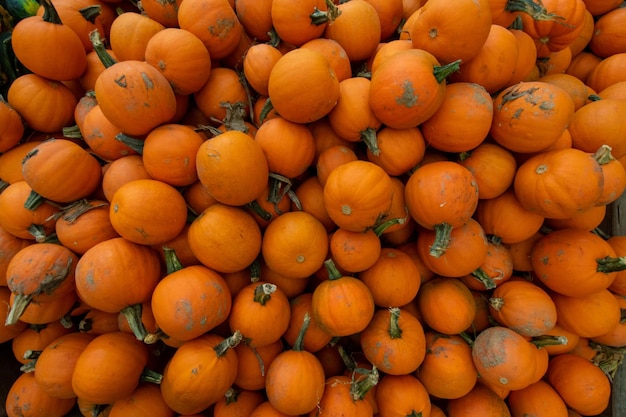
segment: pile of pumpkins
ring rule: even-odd
[[[167,0],[42,0],[38,3],[7,0],[3,20],[2,65],[6,96],[0,102],[0,342],[9,343],[22,371],[11,387],[5,403],[7,416],[63,416],[72,410],[85,416],[396,417],[596,416],[609,407],[612,376],[623,359],[626,333],[626,238],[601,228],[609,205],[617,202],[626,187],[626,12],[621,0]]]

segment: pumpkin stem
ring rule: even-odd
[[[452,226],[446,223],[442,223],[435,226],[435,238],[433,243],[430,247],[429,254],[434,257],[438,258],[443,255],[446,251],[450,244],[450,235],[452,230]]]
[[[531,342],[538,348],[542,348],[547,346],[551,346],[566,345],[568,342],[568,337],[561,335],[557,336],[553,335],[542,335],[531,338]]]
[[[269,194],[266,200],[276,205],[280,202],[292,187],[292,181],[288,178],[282,175],[270,172],[269,177]]]
[[[229,405],[234,403],[237,402],[238,396],[239,396],[239,392],[233,388],[232,387],[228,389],[224,395],[226,405]]]
[[[325,261],[324,260],[324,265],[328,274],[330,280],[340,279],[343,275],[337,268],[333,261],[330,258]]]
[[[10,184],[7,182],[1,179],[0,180],[0,193],[2,193]]]
[[[331,23],[338,17],[341,15],[341,10],[330,0],[326,0],[326,4],[329,10],[323,11],[315,7],[314,12],[310,14],[311,23],[317,26],[327,23]]]
[[[5,326],[13,325],[16,324],[19,319],[32,300],[34,294],[16,294],[14,298],[13,302],[10,308],[5,321]]]
[[[353,401],[364,400],[365,396],[372,388],[378,384],[379,378],[379,374],[377,369],[374,365],[371,370],[360,368],[355,369],[352,375],[351,394]],[[355,376],[357,373],[365,376],[365,378],[360,378],[356,381]]]
[[[547,11],[541,2],[542,1],[535,2],[531,0],[508,0],[505,6],[505,11],[512,12],[522,12],[527,14],[531,16],[535,20],[541,21],[546,20],[563,20],[563,17]]]
[[[260,305],[265,305],[267,301],[271,299],[271,295],[277,290],[277,286],[275,284],[267,283],[263,283],[258,285],[255,289],[253,301],[262,304]]]
[[[80,139],[82,139],[82,134],[77,124],[72,126],[64,127],[62,129],[62,135],[67,138]]]
[[[471,155],[471,151],[463,151],[458,154],[458,160],[462,162],[468,159]]]
[[[422,417],[423,415],[423,413],[422,412],[418,412],[414,410],[412,410],[412,412],[405,417]]]
[[[505,305],[504,300],[503,298],[499,297],[492,297],[488,299],[489,306],[490,305],[494,310],[498,311]]]
[[[72,225],[80,216],[93,209],[100,208],[110,205],[108,203],[104,202],[92,204],[86,199],[81,199],[69,205],[61,211],[61,216],[64,221]]]
[[[612,150],[611,146],[604,144],[593,154],[593,158],[601,165],[604,165],[614,160],[616,160],[615,159],[612,154]]]
[[[270,98],[268,97],[260,111],[259,118],[259,124],[261,124],[264,122],[268,115],[274,108]]]
[[[380,150],[378,146],[376,134],[376,129],[369,127],[361,132],[361,140],[366,144],[368,148],[374,156],[380,156]]]
[[[99,15],[100,17],[102,7],[98,4],[87,6],[86,7],[79,9],[80,14],[88,21],[94,24],[96,19]]]
[[[132,137],[122,132],[115,134],[115,139],[120,142],[121,142],[130,148],[138,154],[141,155],[143,154],[143,149],[145,142],[145,140]]]
[[[97,29],[95,29],[89,33],[89,38],[98,57],[104,66],[106,69],[118,62],[107,52],[100,33]]]
[[[240,131],[244,133],[248,133],[249,129],[245,122],[245,118],[247,114],[247,109],[246,103],[242,102],[237,102],[233,103],[229,102],[222,102],[219,106],[226,109],[226,115],[223,121],[219,121],[223,123],[227,130],[235,130]]]
[[[236,330],[232,335],[225,339],[215,346],[213,348],[219,358],[225,355],[229,349],[234,348],[244,339],[240,331]]]
[[[302,205],[296,193],[290,188],[289,188],[286,193],[288,197],[293,204],[296,209],[301,211],[302,209]]]
[[[589,341],[590,347],[597,352],[592,361],[597,366],[605,373],[612,383],[615,373],[616,373],[623,361],[626,351],[626,347],[613,347],[591,341]]]
[[[458,334],[469,346],[473,346],[474,341],[467,332],[463,331]]]
[[[374,227],[373,232],[379,237],[390,227],[397,224],[405,224],[406,222],[406,218],[390,218],[392,219],[388,219]]]
[[[24,203],[24,207],[29,210],[33,211],[37,209],[41,204],[45,202],[45,198],[38,193],[33,190],[31,190],[29,194],[29,195]]]
[[[261,267],[260,263],[257,258],[249,267],[250,271],[250,278],[251,282],[257,282],[260,280],[261,272]]]
[[[608,257],[597,259],[597,271],[599,272],[608,273],[621,271],[626,270],[626,256],[622,257]]]
[[[40,0],[39,2],[43,8],[44,12],[42,18],[45,22],[56,24],[63,24],[59,15],[57,11],[50,0]]]
[[[460,69],[461,60],[459,59],[448,64],[441,66],[435,66],[433,73],[438,83],[442,83],[448,76]]]
[[[32,224],[28,229],[28,232],[34,237],[36,242],[39,243],[45,242],[48,240],[48,236],[46,235],[45,230],[43,225]]]
[[[599,227],[595,227],[591,232],[597,235],[602,238],[602,239],[607,240],[611,237],[611,235],[600,228]]]
[[[143,341],[147,337],[148,333],[142,321],[142,307],[141,302],[133,305],[125,307],[121,311],[128,323],[131,330],[135,336],[137,340]]]
[[[390,316],[390,323],[388,332],[390,336],[390,338],[394,339],[401,338],[402,330],[399,326],[400,308],[396,307],[389,308]]]
[[[164,333],[161,329],[157,329],[155,333],[149,333],[144,337],[143,342],[148,345],[154,344],[158,341],[164,339],[168,339],[169,337],[168,335]]]
[[[183,266],[180,261],[176,254],[174,249],[164,246],[162,249],[164,253],[166,269],[168,275],[179,270],[183,269]]]
[[[22,365],[19,369],[23,372],[26,373],[34,372],[35,370],[36,365],[37,361],[36,359],[32,359],[34,360],[30,360]],[[41,353],[41,351],[38,352]]]
[[[480,281],[483,286],[488,290],[496,288],[496,284],[494,281],[483,269],[479,267],[471,273],[472,276],[479,281]]]
[[[512,23],[509,25],[508,29],[517,30],[523,30],[524,25],[520,15],[518,13],[514,19]]]
[[[587,97],[587,99],[590,101],[598,101],[602,99],[599,95],[595,94],[592,94]]]
[[[304,340],[305,334],[309,327],[311,318],[307,311],[304,316],[302,325],[292,348],[292,349],[299,352],[304,350]]]
[[[144,368],[140,376],[140,381],[143,382],[147,382],[157,384],[161,384],[163,377],[163,375],[159,373],[148,368]]]
[[[272,218],[273,217],[271,213],[267,211],[261,206],[257,200],[254,200],[246,204],[248,208],[262,219],[269,222]]]
[[[341,346],[338,346],[338,352],[341,358],[343,363],[346,367],[346,370],[350,372],[354,372],[357,368],[357,364],[353,357],[348,354],[343,346],[339,345]]]
[[[42,352],[41,350],[35,350],[29,349],[24,352],[23,356],[22,356],[24,360],[34,360],[38,359]]]

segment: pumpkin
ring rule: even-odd
[[[573,57],[571,62],[566,71],[566,73],[574,76],[584,82],[586,82],[590,73],[592,72],[596,65],[598,65],[603,59],[590,52],[584,51]]]
[[[385,375],[380,380],[376,387],[376,401],[378,405],[378,414],[382,417],[388,417],[400,415],[432,415],[431,410],[431,400],[425,388],[419,380],[412,375]]]
[[[250,202],[263,192],[267,184],[269,172],[267,161],[261,147],[254,139],[240,131],[227,131],[204,142],[198,150],[196,157],[196,163],[199,179],[213,197],[218,201],[222,203],[236,206],[243,205]]]
[[[314,50],[321,53],[326,57],[338,80],[340,82],[348,78],[352,77],[352,72],[351,63],[345,49],[335,40],[321,37],[310,40],[300,46],[302,48]]]
[[[16,145],[0,155],[0,188],[3,190],[10,184],[24,179],[21,170],[21,164],[25,155],[43,141],[34,141],[24,142]]]
[[[265,389],[269,402],[279,411],[286,414],[293,415],[309,413],[316,408],[324,392],[325,378],[323,367],[315,355],[303,349],[304,337],[308,328],[310,318],[307,312],[303,319],[303,323],[292,349],[281,352],[271,363],[268,369]],[[303,380],[302,376],[307,376]]]
[[[14,236],[32,241],[43,242],[46,238],[54,229],[55,221],[52,215],[59,212],[59,208],[39,198],[31,199],[32,189],[26,182],[22,180],[9,185],[0,195],[0,225],[5,231]]]
[[[0,98],[0,121],[2,128],[0,131],[0,152],[5,152],[16,146],[21,139],[24,132],[24,127],[21,115],[17,112],[2,98]]]
[[[498,93],[493,102],[494,115],[490,132],[491,137],[500,145],[514,152],[528,153],[541,151],[555,143],[563,132],[568,126],[574,114],[574,104],[570,96],[562,89],[546,82],[536,81],[532,81],[511,85]]]
[[[598,92],[618,82],[625,81],[623,73],[619,70],[626,60],[626,52],[620,52],[603,59],[599,62],[597,64],[589,74],[586,83],[592,90]]]
[[[215,403],[214,410],[214,417],[233,417],[239,415],[250,415],[256,407],[266,400],[260,391],[242,390],[238,390],[230,388],[223,397]]]
[[[316,166],[316,177],[320,184],[324,185],[326,182],[330,173],[335,168],[344,163],[354,161],[359,159],[354,150],[342,144],[337,144],[328,147],[321,151],[317,157]]]
[[[420,128],[427,143],[437,149],[447,152],[464,152],[472,150],[481,144],[489,132],[493,115],[493,103],[489,94],[483,85],[466,82],[456,82],[447,86],[444,95],[444,100],[435,114],[423,123]],[[462,123],[465,127],[462,134],[459,129],[454,127],[454,123]]]
[[[329,271],[329,279],[321,282],[314,288],[311,308],[312,316],[323,329],[332,336],[345,336],[357,333],[366,328],[374,315],[375,305],[370,291],[366,285],[358,279],[350,276],[344,276],[337,270],[332,261],[328,260],[324,263]]]
[[[263,346],[251,346],[246,343],[240,343],[234,349],[238,359],[238,365],[237,376],[234,383],[238,388],[249,390],[263,390],[266,386],[266,378],[268,368],[276,357],[285,350],[281,339],[274,342]]]
[[[278,341],[288,327],[290,318],[290,307],[289,302],[283,291],[274,284],[258,281],[250,284],[240,290],[233,299],[231,312],[228,316],[228,325],[232,331],[240,331],[251,346],[264,346]]]
[[[603,412],[609,404],[611,387],[609,380],[599,367],[595,366],[589,361],[575,354],[567,353],[551,358],[547,374],[547,380],[560,396],[568,407],[583,415],[593,415]]]
[[[276,33],[282,41],[295,46],[300,46],[308,41],[321,37],[329,20],[328,5],[324,0],[307,0],[302,2],[294,3],[288,0],[278,0],[271,3],[270,14],[271,22]]]
[[[199,413],[218,401],[232,385],[236,376],[238,360],[233,348],[239,344],[242,338],[241,333],[237,332],[226,338],[212,333],[208,333],[183,343],[165,365],[163,372],[163,379],[160,385],[162,395],[168,407],[180,414],[190,414]]]
[[[180,1],[169,1],[162,4],[161,2],[153,0],[143,1],[141,8],[142,10],[147,16],[161,24],[167,28],[178,27],[178,9],[180,5]]]
[[[421,131],[417,127],[413,127],[405,129],[396,129],[389,127],[382,127],[376,134],[376,141],[379,152],[376,156],[368,147],[367,154],[367,160],[381,166],[390,176],[399,176],[408,172],[415,167],[423,159],[426,149],[426,141]]]
[[[326,211],[323,196],[324,189],[317,176],[310,176],[297,185],[294,191],[301,207],[302,211],[309,213],[319,221],[321,222],[325,229],[329,232],[333,230],[337,227]],[[294,208],[292,204],[292,209]]]
[[[401,51],[385,59],[371,76],[370,95],[371,106],[375,116],[385,125],[398,129],[414,127],[429,119],[443,103],[446,85],[445,78],[458,69],[459,61],[442,66],[434,55],[424,50],[415,48]]]
[[[377,311],[367,327],[360,334],[360,345],[367,360],[380,370],[390,375],[405,375],[415,372],[422,363],[426,354],[424,331],[419,321],[412,315],[406,311],[396,307],[382,309]]]
[[[362,61],[372,56],[381,39],[381,23],[376,8],[369,2],[365,0],[357,0],[340,4],[336,7],[338,15],[331,23],[326,26],[323,36],[326,38],[335,40],[342,46],[351,62]],[[363,25],[369,29],[365,31],[356,31],[354,27],[359,25]]]
[[[57,139],[51,139],[39,144],[26,155],[22,163],[22,171],[25,180],[35,192],[47,199],[61,203],[69,203],[88,196],[96,189],[100,182],[102,171],[97,159],[71,140]]]
[[[62,24],[61,19],[51,1],[43,1],[42,4],[45,10],[43,16],[30,16],[19,21],[12,32],[11,45],[16,58],[27,68],[34,73],[51,80],[62,81],[72,80],[78,78],[86,68],[86,53],[82,42],[78,35],[68,26]]]
[[[202,41],[196,36],[189,32],[179,28],[170,27],[161,30],[150,37],[145,47],[144,59],[148,63],[160,70],[172,86],[174,93],[181,95],[191,94],[199,91],[209,78],[211,69],[211,58],[208,51]]]
[[[66,415],[72,408],[77,401],[73,398],[68,398],[64,399],[51,396],[41,389],[35,379],[34,373],[31,372],[27,373],[21,373],[17,378],[9,387],[5,404],[5,409],[8,417],[26,416],[37,417],[43,416],[58,417]]]
[[[74,109],[77,103],[77,98],[65,84],[32,73],[21,75],[12,82],[7,93],[7,101],[21,116],[24,122],[31,128],[39,132],[50,133],[57,132],[72,123]]]
[[[448,399],[460,398],[469,393],[475,385],[478,377],[472,358],[470,345],[459,335],[445,335],[432,331],[425,332],[426,356],[415,374],[430,395],[437,398]],[[444,381],[456,381],[453,385]]]
[[[372,405],[366,398],[367,394],[375,387],[378,382],[378,372],[369,371],[366,375],[356,375],[353,377],[342,375],[327,377],[325,384],[324,394],[320,400],[318,407],[308,414],[309,417],[333,413],[340,413],[340,415],[347,417],[372,417],[374,414]]]
[[[626,102],[622,100],[608,98],[589,102],[576,111],[568,129],[572,137],[572,143],[573,147],[592,154],[600,149],[602,145],[607,145],[611,147],[612,154],[617,160],[626,155],[626,148],[619,139],[617,133],[623,129],[623,120],[617,115],[622,113],[626,107]]]
[[[35,364],[35,379],[42,390],[52,397],[61,398],[75,398],[76,395],[72,387],[72,376],[74,368],[79,356],[89,344],[96,336],[92,334],[77,332],[74,332],[57,337],[43,348]]]
[[[556,307],[560,325],[565,329],[579,335],[582,338],[590,338],[600,336],[611,331],[619,324],[620,318],[620,306],[617,300],[609,290],[604,289],[599,291],[575,297],[563,295],[558,293],[553,293],[552,298]]]
[[[581,150],[572,148],[567,148],[539,153],[520,165],[515,175],[514,184],[515,193],[522,206],[527,210],[534,212],[547,218],[565,218],[570,217],[595,205],[602,192],[602,169],[593,156]],[[571,178],[576,178],[575,182],[571,182]]]
[[[214,67],[211,70],[207,80],[193,95],[195,105],[205,117],[209,120],[225,121],[229,107],[234,107],[241,106],[244,115],[248,114],[248,97],[239,75],[235,70],[225,67]]]
[[[108,404],[121,399],[131,394],[139,384],[140,377],[148,361],[148,351],[146,345],[134,338],[131,334],[120,332],[113,332],[100,335],[91,340],[77,358],[72,375],[72,387],[77,396],[97,404]]]
[[[121,14],[113,21],[110,29],[109,38],[110,46],[117,58],[121,61],[133,60],[142,61],[145,59],[146,45],[153,36],[165,29],[165,26],[144,14],[129,11]]]
[[[353,231],[362,231],[375,226],[382,220],[386,218],[391,205],[393,188],[389,175],[381,168],[373,163],[361,160],[357,160],[340,165],[331,171],[324,186],[324,205],[328,214],[338,227]]]
[[[480,415],[486,417],[508,417],[511,415],[508,407],[505,401],[498,394],[488,387],[482,384],[476,384],[472,390],[467,394],[459,398],[450,400],[447,405],[446,409],[448,417],[460,417],[469,413],[472,415]]]
[[[497,238],[488,240],[488,245],[487,254],[482,265],[468,275],[460,278],[462,282],[472,290],[481,291],[492,289],[499,285],[504,283],[512,277],[513,273],[513,267],[512,256],[508,248],[501,243],[497,243]]]
[[[247,34],[261,42],[265,42],[270,40],[270,35],[269,33],[272,29],[272,18],[271,13],[272,1],[266,0],[262,1],[246,0],[235,0],[235,10],[238,18],[244,29]]]
[[[68,328],[60,321],[56,321],[44,324],[30,324],[25,328],[22,326],[11,326],[9,327],[19,328],[23,330],[20,334],[16,335],[11,341],[11,350],[16,361],[22,364],[27,365],[24,370],[32,371],[37,362],[34,359],[53,341],[67,334],[75,332],[76,328],[72,326]]]
[[[290,309],[291,313],[289,326],[283,335],[283,339],[291,346],[295,346],[298,336],[300,332],[305,315],[311,316],[312,292],[303,292],[290,300]],[[322,329],[313,317],[309,317],[309,322],[307,330],[303,337],[303,349],[311,353],[315,353],[323,349],[331,340],[331,336]]]
[[[382,251],[381,242],[379,237],[372,228],[365,232],[354,232],[339,228],[330,235],[329,248],[331,257],[338,267],[345,271],[353,273],[364,271],[373,265],[378,259]]]
[[[7,266],[6,276],[8,287],[14,295],[10,311],[6,318],[5,325],[15,324],[26,308],[31,302],[40,303],[53,300],[72,293],[74,289],[74,272],[79,258],[66,247],[50,243],[40,243],[26,246],[14,255]]]
[[[93,154],[107,161],[113,161],[128,155],[136,155],[140,153],[128,144],[117,139],[117,135],[121,133],[121,129],[113,124],[104,114],[99,105],[95,105],[85,116],[80,131],[83,139]]]
[[[410,176],[405,188],[405,199],[408,210],[412,218],[422,227],[436,231],[437,236],[431,251],[432,256],[439,256],[446,251],[449,241],[451,230],[466,223],[475,211],[478,201],[478,191],[476,181],[470,171],[456,162],[450,161],[440,161],[421,166]]]
[[[521,389],[531,384],[535,374],[536,364],[536,358],[535,347],[522,336],[513,330],[503,326],[492,326],[479,333],[472,346],[472,357],[477,370],[482,379],[495,386],[513,390]]]
[[[468,328],[473,321],[476,314],[476,307],[474,299],[469,289],[460,281],[455,279],[440,277],[435,277],[422,285],[416,299],[417,305],[421,318],[428,327],[440,333],[452,335],[460,332]]]
[[[336,104],[339,96],[339,82],[327,59],[319,52],[304,48],[298,48],[284,54],[275,64],[270,74],[268,82],[268,91],[272,106],[282,117],[296,123],[309,123],[320,119],[329,113]],[[308,68],[305,75],[301,70],[302,68]]]
[[[490,311],[492,316],[499,324],[512,329],[525,336],[538,336],[544,334],[554,328],[557,318],[556,308],[549,294],[537,285],[526,281],[516,280],[510,280],[497,286],[489,298]]]
[[[2,227],[0,227],[0,286],[7,286],[6,275],[6,270],[12,258],[22,249],[32,243],[31,241],[14,236]]]
[[[601,344],[605,346],[614,347],[619,347],[625,345],[625,335],[626,335],[624,323],[620,319],[620,322],[614,329],[603,335],[591,338],[593,342]],[[614,294],[620,306],[620,310],[623,311],[626,304],[626,298],[621,295]]]
[[[420,8],[414,24],[411,28],[410,35],[414,48],[423,49],[431,53],[441,62],[446,64],[460,59],[463,63],[476,55],[487,39],[492,21],[491,7],[488,1],[481,1],[477,2],[469,1],[458,2],[452,11],[446,1],[438,0]]]
[[[278,60],[282,57],[282,53],[276,48],[268,44],[260,43],[254,45],[249,48],[244,57],[243,64],[243,69],[245,77],[249,85],[257,92],[261,95],[268,96],[268,86],[269,76],[273,67]]]
[[[144,412],[156,417],[174,417],[174,411],[167,406],[162,396],[158,385],[152,383],[144,382],[139,385],[130,395],[113,403],[108,417],[120,417]]]
[[[537,47],[534,41],[534,39],[520,28],[509,27],[509,29],[517,39],[518,52],[516,62],[515,68],[513,71],[513,75],[506,85],[507,87],[523,81],[529,81],[535,77],[535,74],[538,69],[537,64]],[[537,3],[531,2],[525,2],[523,3],[535,5]]]
[[[132,181],[142,179],[151,179],[144,166],[142,156],[134,154],[121,157],[109,163],[105,167],[101,185],[104,196],[107,201],[111,201],[116,191],[123,185]]]
[[[170,273],[158,282],[152,293],[150,303],[158,328],[169,336],[182,341],[193,339],[211,330],[226,321],[232,305],[231,294],[223,277],[215,271],[200,265],[191,265]]]

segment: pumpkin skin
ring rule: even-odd
[[[17,112],[2,98],[0,101],[0,126],[3,126],[0,130],[0,152],[6,152],[18,144],[24,132],[24,127],[21,115]]]
[[[574,114],[574,104],[570,96],[562,89],[549,83],[538,81],[531,81],[513,85],[504,89],[495,97],[493,105],[494,113],[490,134],[497,143],[511,151],[523,153],[538,152],[554,144],[569,124]]]
[[[336,225],[350,231],[363,231],[376,225],[386,217],[391,205],[393,189],[390,177],[382,168],[368,161],[357,160],[343,164],[331,171],[324,186],[324,205],[328,214]]]
[[[25,329],[21,322],[20,325],[7,326],[22,329],[23,331],[11,340],[11,350],[16,361],[22,364],[26,364],[30,362],[31,353],[27,351],[41,351],[56,339],[76,331],[76,327],[66,328],[58,321],[40,325],[28,325]],[[7,307],[9,299],[7,297]],[[32,365],[37,364],[33,361]]]
[[[176,115],[176,97],[168,81],[160,71],[144,61],[128,60],[130,61],[120,61],[106,68],[97,79],[94,88],[98,101],[103,113],[112,123],[120,128],[126,134],[138,136],[149,133],[152,129],[163,123],[168,122]]]
[[[568,129],[572,137],[572,146],[583,151],[591,153],[595,152],[603,145],[610,145],[613,156],[617,159],[619,159],[626,155],[626,147],[619,138],[618,132],[622,131],[626,127],[623,120],[618,114],[623,114],[622,112],[626,110],[626,101],[608,98],[600,100],[593,101],[584,105],[575,113],[570,126]]]
[[[17,237],[9,233],[2,227],[0,227],[0,286],[7,286],[6,276],[6,272],[8,265],[13,257],[22,249],[32,243],[31,241]]]
[[[29,372],[27,373],[21,373],[17,378],[10,386],[5,404],[6,413],[8,417],[31,416],[41,416],[60,417],[66,415],[72,408],[77,401],[73,398],[63,399],[50,396],[41,389],[35,379],[34,373]]]
[[[95,105],[85,116],[80,129],[83,139],[93,154],[107,161],[113,161],[127,155],[137,155],[138,152],[126,144],[116,139],[116,136],[121,133],[121,129],[113,124],[109,119],[107,119],[99,105]]]
[[[519,201],[525,209],[539,214],[547,218],[568,218],[595,205],[601,195],[603,184],[602,169],[593,156],[578,149],[568,148],[539,153],[520,165],[516,173],[514,181],[514,190]],[[575,185],[570,178],[576,178]]]
[[[556,356],[551,359],[547,373],[547,380],[559,394],[567,406],[582,415],[594,415],[603,412],[609,404],[610,390],[610,383],[607,377],[600,369],[589,361],[575,354],[568,353]]]
[[[453,65],[441,67],[435,56],[424,50],[416,49],[400,51],[384,60],[372,75],[370,89],[370,104],[375,115],[384,125],[398,129],[402,129],[417,126],[430,118],[437,110],[443,101],[446,86],[445,77],[457,68]]]
[[[387,374],[392,375],[405,375],[416,371],[423,361],[426,353],[424,330],[419,321],[412,315],[404,310],[396,308],[378,310],[367,327],[360,334],[360,345],[368,361]]]
[[[240,391],[231,389],[219,400],[215,403],[214,410],[214,417],[232,417],[240,415],[245,415],[250,416],[255,408],[265,401],[263,394],[259,391],[242,390]],[[202,415],[200,414],[195,417],[199,417]]]
[[[10,184],[0,195],[0,225],[7,232],[16,237],[33,241],[43,242],[48,235],[54,230],[55,221],[51,216],[60,211],[59,208],[45,201],[34,209],[30,209],[24,206],[33,189],[23,180]]]
[[[334,21],[326,26],[323,36],[328,39],[332,39],[338,42],[342,46],[351,62],[366,60],[372,56],[378,45],[381,39],[381,23],[376,9],[370,2],[363,0],[358,0],[352,2],[344,3],[337,6],[338,13],[340,13]],[[355,31],[355,25],[363,25],[369,29],[365,31]]]
[[[377,385],[375,394],[378,407],[378,414],[382,417],[389,417],[403,415],[419,414],[432,416],[431,409],[431,401],[427,391],[420,381],[411,375],[384,375]]]
[[[269,34],[272,28],[272,19],[271,14],[272,0],[257,1],[245,0],[235,0],[235,10],[238,18],[243,26],[244,30],[249,36],[262,42],[266,42],[270,39]]]
[[[249,136],[242,132],[236,131],[227,131],[206,141],[200,146],[196,158],[196,163],[199,179],[213,197],[219,202],[235,206],[243,205],[250,202],[263,192],[267,184],[269,172],[267,161],[260,145]]]
[[[243,68],[245,77],[251,87],[262,96],[268,96],[268,86],[269,76],[273,67],[278,60],[282,57],[282,53],[276,48],[268,44],[259,43],[252,46],[248,49],[243,61]]]
[[[225,67],[213,67],[206,82],[202,85],[200,89],[193,94],[193,98],[196,106],[208,121],[203,123],[213,123],[209,120],[214,119],[222,121],[226,119],[228,106],[242,106],[245,111],[244,114],[248,114],[248,98],[246,94],[246,90],[242,84],[239,75],[235,70]]]
[[[459,398],[469,393],[476,383],[478,375],[471,357],[471,347],[459,335],[444,335],[431,331],[425,332],[426,350],[425,358],[415,374],[430,395],[438,398],[447,399]],[[444,382],[454,380],[456,384],[451,384]]]
[[[451,335],[456,334],[468,328],[473,321],[476,315],[476,307],[474,299],[469,289],[460,281],[455,279],[440,277],[436,277],[423,284],[417,296],[416,301],[420,314],[422,320],[428,327],[440,333]]]
[[[340,82],[348,78],[352,77],[351,63],[344,48],[336,41],[328,38],[315,38],[301,45],[301,48],[306,48],[318,51],[326,57],[338,80]]]
[[[362,389],[353,386],[358,383],[349,376],[342,375],[327,377],[324,393],[319,403],[317,408],[307,415],[313,417],[321,415],[352,417],[371,417],[374,415],[372,403],[366,399],[367,392],[372,392],[366,388]],[[371,384],[363,384],[367,387],[371,388]]]
[[[295,46],[300,46],[308,41],[321,37],[327,24],[324,18],[320,24],[314,20],[316,11],[326,12],[329,9],[324,0],[308,0],[295,3],[287,0],[272,1],[270,12],[271,22],[277,34],[282,41]]]
[[[174,417],[175,413],[166,404],[160,392],[159,387],[155,384],[146,382],[141,384],[128,396],[115,402],[110,409],[109,417],[120,417],[130,415],[134,415],[142,413],[146,413],[154,417]]]
[[[296,123],[309,123],[320,119],[330,112],[336,104],[339,96],[339,82],[327,59],[319,52],[304,48],[299,48],[284,54],[275,64],[270,74],[268,82],[268,92],[273,107],[283,118]],[[307,68],[306,75],[301,72],[302,68]]]
[[[321,185],[325,185],[329,175],[332,170],[343,163],[354,161],[359,159],[354,150],[342,144],[337,144],[328,147],[321,151],[317,157],[316,166],[316,177]]]
[[[206,208],[191,224],[188,233],[188,241],[191,251],[202,264],[216,271],[223,273],[230,273],[242,270],[249,266],[260,253],[262,244],[260,228],[252,216],[242,208],[230,206],[220,203],[216,203]]]
[[[325,228],[317,219],[307,212],[299,211],[293,211],[280,215],[267,226],[261,245],[261,250],[265,262],[269,269],[288,278],[300,279],[307,278],[322,267],[328,251],[328,236]]]
[[[603,335],[611,331],[619,324],[620,318],[620,306],[617,300],[609,290],[601,290],[596,292],[575,297],[566,296],[556,293],[552,293],[552,298],[555,304],[560,325],[567,330],[577,334],[583,338],[591,338]]]
[[[74,142],[61,139],[52,139],[41,143],[26,155],[22,164],[22,171],[24,178],[34,191],[50,200],[62,203],[68,203],[89,196],[98,187],[102,173],[100,165],[94,157]]]
[[[150,39],[165,28],[162,24],[141,13],[127,12],[118,16],[112,23],[109,35],[109,44],[115,55],[121,61],[134,60],[139,61],[143,61],[145,57],[146,46]]]
[[[406,129],[395,129],[388,127],[383,127],[377,132],[376,137],[378,148],[381,152],[375,156],[370,149],[367,150],[367,159],[372,162],[380,166],[391,176],[400,176],[408,172],[412,169],[423,159],[426,149],[426,142],[424,137],[419,129],[415,127]]]
[[[488,387],[482,384],[476,384],[474,388],[466,395],[457,399],[453,399],[448,402],[446,410],[448,417],[462,417],[468,415],[478,415],[486,417],[510,417],[511,415],[508,407],[505,401],[498,394]]]
[[[62,24],[59,16],[51,2],[44,2],[44,6],[46,10],[45,16],[31,16],[21,20],[16,24],[11,37],[11,45],[17,59],[32,72],[51,80],[62,81],[77,79],[86,68],[86,54],[81,39],[70,27]]]

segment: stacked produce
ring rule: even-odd
[[[8,416],[64,416],[72,410],[85,416],[374,416],[387,417],[596,416],[609,407],[612,378],[623,357],[626,338],[626,237],[599,229],[611,204],[626,190],[626,9],[619,0],[348,0],[181,0],[128,2],[124,0],[2,0],[2,100],[0,104],[0,303],[4,325],[0,326],[0,343],[10,343],[16,360],[24,365],[5,399]]]

